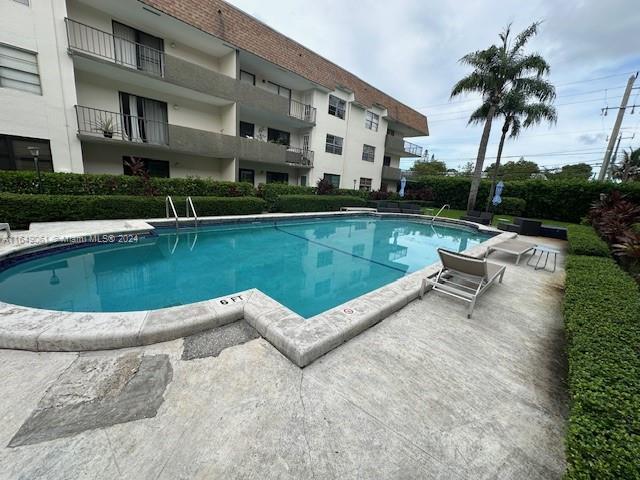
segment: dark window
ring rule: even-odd
[[[39,150],[38,155],[38,164],[40,171],[53,172],[52,158],[49,140],[4,135],[0,135],[0,170],[35,170],[34,156],[28,147],[35,147]]]
[[[290,99],[291,97],[291,91],[290,89],[270,81],[267,81],[265,84],[267,89],[272,92],[283,97]]]
[[[266,174],[266,183],[288,183],[288,173],[275,172],[271,172],[267,171]]]
[[[115,62],[157,75],[163,75],[163,60],[164,44],[163,39],[156,37],[115,21],[113,22]]]
[[[395,131],[389,128],[387,130],[387,135],[393,136],[395,135]]]
[[[329,102],[328,113],[339,118],[344,119],[345,115],[346,105],[345,101],[333,95],[329,95]]]
[[[371,191],[372,180],[371,178],[367,178],[361,177],[359,183],[359,190],[364,191]]]
[[[239,169],[239,180],[240,182],[244,182],[251,183],[253,186],[255,183],[255,171],[252,169],[241,169],[243,168]]]
[[[383,165],[386,166],[390,166],[391,161],[391,157],[389,156],[384,156],[383,159]]]
[[[283,131],[276,129],[268,128],[268,141],[270,142],[288,146],[290,145],[290,132]]]
[[[307,177],[306,175],[302,175],[301,177],[300,175],[300,186],[306,186],[307,184]]]
[[[144,170],[148,172],[151,177],[170,178],[170,168],[169,161],[157,160],[146,158],[123,156],[123,169],[125,175],[134,175],[130,165],[133,160],[134,163],[137,159],[142,162]]]
[[[326,139],[326,143],[325,150],[327,153],[331,153],[341,155],[342,153],[343,142],[343,138],[329,134],[327,134]]]
[[[379,115],[376,114],[370,111],[367,111],[365,115],[365,128],[375,131],[379,130],[378,129],[379,121]]]
[[[250,138],[254,138],[255,126],[253,123],[246,122],[242,121],[241,120],[239,125],[240,131],[240,135],[241,137]]]
[[[370,162],[374,162],[375,156],[375,147],[370,145],[363,145],[362,160]]]
[[[251,73],[241,70],[240,71],[240,81],[245,83],[249,83],[255,86],[255,75]]]
[[[317,259],[317,267],[323,267],[328,266],[333,264],[333,250],[323,250],[325,251],[318,252]]]
[[[339,188],[340,186],[340,175],[331,174],[325,173],[324,175],[324,179],[329,181],[333,186],[335,188]]]

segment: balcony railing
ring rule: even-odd
[[[158,76],[164,76],[165,54],[164,52],[142,44],[111,34],[68,18],[65,18],[69,48],[90,54],[130,68],[140,70]]]
[[[286,154],[286,163],[295,166],[309,168],[313,168],[314,152],[311,150],[288,146]]]
[[[290,99],[289,108],[289,115],[294,118],[310,123],[315,123],[316,119],[316,108],[306,104]]]
[[[88,135],[131,142],[158,145],[169,145],[168,123],[149,119],[137,116],[102,110],[89,107],[75,105],[78,125],[78,134]]]
[[[422,147],[418,145],[411,143],[407,141],[404,141],[404,151],[408,153],[413,155],[420,156],[422,155]]]

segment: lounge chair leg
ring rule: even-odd
[[[475,305],[475,298],[470,304],[468,311],[467,318],[470,319]]]
[[[517,256],[516,261],[516,265],[518,265],[520,260],[520,257],[522,256],[518,255]]]
[[[420,289],[419,294],[419,298],[421,299],[424,297],[426,289],[426,279],[423,278],[422,280]]]
[[[499,278],[499,283],[502,283],[504,274],[506,270],[506,269],[502,271]]]

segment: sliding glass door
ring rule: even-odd
[[[168,144],[168,128],[167,103],[122,92],[120,92],[120,102],[122,117],[122,123],[123,137],[130,141],[157,144]]]
[[[164,45],[162,39],[145,33],[115,21],[113,22],[114,44],[115,58],[116,62],[125,66],[154,74],[154,75],[163,76],[163,65]]]

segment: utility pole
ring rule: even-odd
[[[614,147],[622,122],[627,104],[635,81],[638,76],[638,72],[634,75],[630,76],[619,108],[617,117],[615,122],[613,128],[605,154],[599,175],[598,180],[603,181],[607,172]]]

